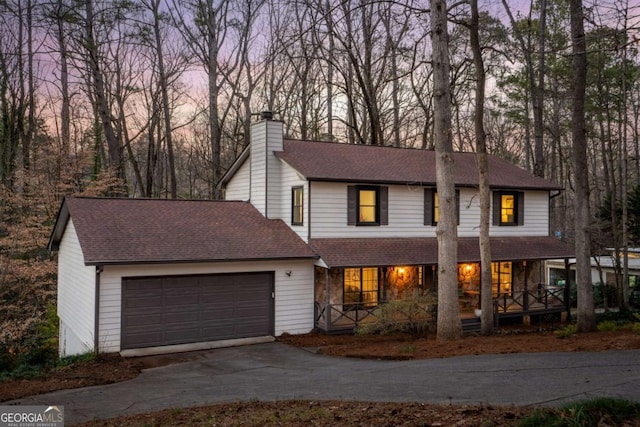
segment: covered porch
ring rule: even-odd
[[[314,247],[321,255],[323,264],[315,267],[315,328],[327,332],[343,332],[352,330],[360,324],[371,320],[375,317],[379,307],[389,301],[401,299],[415,290],[437,293],[437,239],[327,239],[323,241],[314,241]],[[493,239],[492,288],[494,317],[497,325],[506,319],[520,319],[526,321],[539,316],[559,315],[567,309],[568,301],[563,287],[553,286],[545,283],[545,259],[569,257],[572,253],[572,248],[554,238],[515,238]],[[476,328],[480,298],[480,268],[477,238],[460,238],[459,243],[458,288],[458,302],[463,324]]]

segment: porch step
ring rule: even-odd
[[[475,318],[465,318],[461,319],[462,325],[463,334],[468,334],[479,333],[481,330],[481,323],[480,318],[473,317]]]

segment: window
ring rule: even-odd
[[[291,225],[303,225],[303,202],[304,198],[303,187],[302,186],[298,187],[292,187],[292,208]]]
[[[362,188],[358,191],[358,224],[371,223],[378,224],[378,190],[375,188],[368,189]]]
[[[372,306],[376,305],[378,301],[378,268],[344,268],[344,297],[343,302],[346,309],[351,309],[358,305]]]
[[[513,194],[502,194],[500,202],[500,223],[504,225],[511,225],[516,224],[516,196]]]
[[[513,290],[512,283],[512,262],[494,262],[492,265],[492,293],[495,298],[504,294],[511,295]]]
[[[360,226],[375,225],[388,225],[388,188],[375,186],[347,186],[348,205],[347,209],[348,219],[348,225],[356,225]]]
[[[524,192],[505,192],[497,191],[493,193],[493,225],[506,226],[524,225]]]
[[[440,205],[438,193],[435,188],[425,188],[424,195],[424,225],[437,225],[439,218],[439,211]],[[457,224],[460,225],[460,192],[456,188],[455,193],[456,213],[457,219]]]

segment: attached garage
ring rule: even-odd
[[[122,283],[122,350],[130,349],[274,335],[274,287],[273,272],[258,273],[201,275],[135,278],[123,278]]]
[[[248,202],[69,197],[63,200],[49,244],[49,249],[58,251],[58,314],[60,321],[60,355],[65,356],[90,352],[118,352],[124,356],[176,352],[268,341],[284,333],[306,333],[313,329],[314,309],[313,265],[318,255],[282,221],[266,218]]]

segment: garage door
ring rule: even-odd
[[[273,335],[274,331],[273,297],[273,273],[264,273],[204,275],[200,276],[178,276],[135,278],[124,278],[122,284],[122,349],[128,349],[252,337]]]

